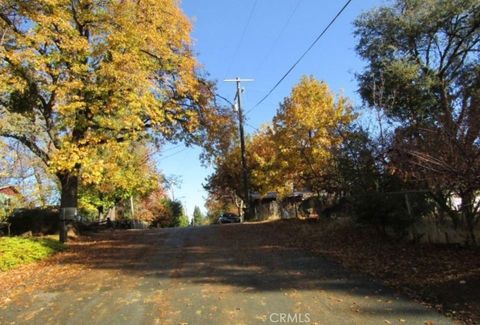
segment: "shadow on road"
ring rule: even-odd
[[[241,224],[190,228],[160,229],[141,231],[115,231],[96,234],[87,239],[71,243],[68,251],[59,255],[55,263],[29,278],[28,290],[20,290],[2,310],[0,324],[19,320],[23,321],[72,323],[159,324],[252,324],[273,322],[271,316],[287,312],[291,315],[309,315],[314,324],[377,324],[387,322],[421,324],[432,319],[434,324],[450,324],[450,320],[419,304],[403,298],[376,282],[364,276],[352,274],[340,266],[323,258],[311,255],[302,250],[287,247],[274,228],[267,224]]]
[[[428,312],[423,305],[410,303],[391,290],[364,276],[352,274],[339,265],[320,257],[310,255],[301,250],[285,247],[266,224],[244,224],[201,227],[118,232],[107,235],[107,239],[88,244],[75,257],[65,260],[65,263],[80,263],[92,268],[118,270],[130,274],[162,279],[173,279],[201,285],[205,284],[234,286],[238,292],[271,292],[292,290],[312,293],[319,292],[327,296],[335,292],[356,299],[363,299],[363,309],[377,314],[392,314],[392,308],[387,307],[395,301],[395,314],[423,315]]]

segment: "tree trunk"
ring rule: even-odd
[[[443,195],[442,193],[438,193],[432,192],[431,194],[433,199],[435,202],[439,211],[439,215],[443,218],[444,215],[448,216],[451,220],[454,228],[456,231],[459,226],[459,220],[458,211],[451,207],[447,202],[447,196]],[[449,197],[452,194],[448,194]]]
[[[99,206],[98,208],[97,206],[98,216],[98,220],[100,223],[103,219],[104,215],[104,208],[103,206]]]
[[[464,218],[464,222],[466,223],[466,227],[468,242],[471,245],[476,246],[477,242],[476,243],[475,228],[475,221],[474,223],[475,213],[473,207],[475,203],[475,196],[473,192],[465,192],[467,193],[462,193],[461,197],[462,201],[461,206],[461,211]]]
[[[472,246],[477,246],[476,236],[475,232],[474,217],[473,215],[470,215],[466,217],[469,238],[469,242],[470,242]]]
[[[63,209],[68,208],[77,208],[78,190],[78,185],[79,181],[78,176],[71,173],[64,173],[58,175],[61,185],[61,205],[60,203],[61,212],[59,232],[59,238],[61,242],[66,242],[68,238],[67,237],[67,232],[70,216],[66,216]]]

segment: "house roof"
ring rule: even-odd
[[[3,186],[5,187],[0,187],[0,194],[3,194],[9,196],[13,196],[18,195],[21,193],[15,188],[17,187],[11,186]]]
[[[257,192],[255,192],[251,194],[251,198],[254,200],[275,199],[277,198],[277,192],[268,192],[267,194],[263,195]],[[306,191],[294,191],[286,196],[286,198],[307,198],[313,195],[311,194],[313,193]]]

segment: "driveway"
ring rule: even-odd
[[[426,324],[452,324],[453,321],[422,305],[407,299],[366,277],[352,274],[336,264],[296,249],[288,248],[270,238],[268,228],[251,224],[134,231],[117,231],[98,234],[86,241],[72,244],[72,249],[55,257],[54,262],[39,266],[26,277],[19,276],[19,283],[3,296],[0,306],[0,324],[20,323],[49,324],[265,324]]]

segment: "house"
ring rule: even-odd
[[[17,189],[16,187],[12,186],[3,186],[5,187],[0,187],[0,207],[6,209],[10,208],[14,201],[18,200],[21,194]]]
[[[6,234],[10,235],[10,226],[8,223],[4,222],[13,210],[15,206],[19,200],[21,195],[19,191],[13,186],[7,186],[3,187],[0,187],[0,234]]]
[[[5,196],[14,197],[21,194],[20,193],[16,188],[17,187],[11,186],[3,186],[5,187],[0,187],[0,194],[2,194]]]
[[[300,191],[295,191],[280,200],[278,194],[275,192],[270,192],[264,195],[257,193],[252,193],[251,196],[252,205],[254,213],[254,219],[259,220],[264,220],[274,218],[280,218],[284,219],[291,218],[298,218],[301,213],[299,210],[299,205],[306,199],[312,196],[312,192]]]

